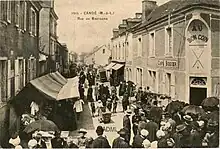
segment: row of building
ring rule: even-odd
[[[136,13],[134,18],[129,18],[122,20],[122,23],[117,28],[113,29],[113,36],[111,39],[111,52],[112,62],[105,68],[116,77],[123,76],[123,77],[118,78],[120,82],[125,78],[126,81],[130,80],[137,84],[138,87],[144,87],[149,86],[152,91],[156,93],[169,95],[172,99],[176,99],[195,104],[200,105],[202,100],[208,96],[216,96],[220,97],[220,20],[220,4],[219,0],[172,0],[160,6],[159,7],[155,1],[146,0],[142,0],[142,13]]]
[[[0,140],[6,138],[9,124],[8,126],[10,114],[8,106],[8,102],[31,80],[42,75],[59,70],[61,73],[66,67],[69,59],[67,46],[63,44],[58,41],[57,30],[57,23],[58,17],[54,10],[54,0],[46,1],[20,0],[16,1],[6,0],[4,1],[0,1]]]

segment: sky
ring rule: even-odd
[[[58,22],[57,30],[58,34],[58,40],[62,43],[66,43],[69,51],[74,51],[78,53],[83,52],[90,52],[96,46],[100,46],[104,44],[108,44],[112,35],[112,29],[117,28],[120,23],[122,23],[122,19],[130,18],[135,17],[135,13],[141,12],[141,0],[55,0],[55,11],[59,17]],[[111,14],[105,15],[100,15],[84,14],[84,12],[90,12],[92,11],[98,13],[101,11],[105,13],[106,12],[111,12]],[[160,5],[168,1],[169,0],[157,0],[157,4]],[[109,20],[91,20],[92,17],[101,18],[106,18]],[[79,20],[77,17],[84,18],[84,20]],[[86,20],[86,18],[90,18],[90,20]]]

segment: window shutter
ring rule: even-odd
[[[7,96],[9,100],[11,96],[11,62],[9,59],[7,62],[8,65],[7,70]]]
[[[15,61],[15,95],[16,95],[19,89],[19,61],[17,58]]]
[[[25,80],[26,76],[26,59],[23,59],[23,86],[25,86],[26,78]]]
[[[173,72],[171,75],[171,97],[174,98],[175,98],[175,74]]]

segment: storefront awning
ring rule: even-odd
[[[109,70],[114,66],[117,64],[112,62],[107,66],[106,65],[105,70]]]
[[[123,67],[125,65],[121,64],[117,64],[113,66],[112,69],[117,70]]]
[[[23,110],[29,108],[32,101],[37,101],[35,102],[40,103],[45,100],[52,101],[58,101],[66,99],[76,98],[79,97],[78,88],[78,79],[77,77],[66,80],[59,72],[53,72],[30,81],[14,98],[11,102],[17,110],[17,113],[21,114],[25,111]]]

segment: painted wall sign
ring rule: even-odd
[[[168,67],[177,67],[177,61],[173,60],[158,60],[158,61],[157,65],[161,67],[161,66]]]
[[[188,46],[187,50],[189,50],[188,61],[189,59],[189,71],[192,73],[204,73],[208,71],[208,68],[207,57],[209,54],[208,44],[209,40],[208,33],[208,29],[206,25],[200,20],[198,19],[194,19],[190,24],[187,30],[187,42]]]

